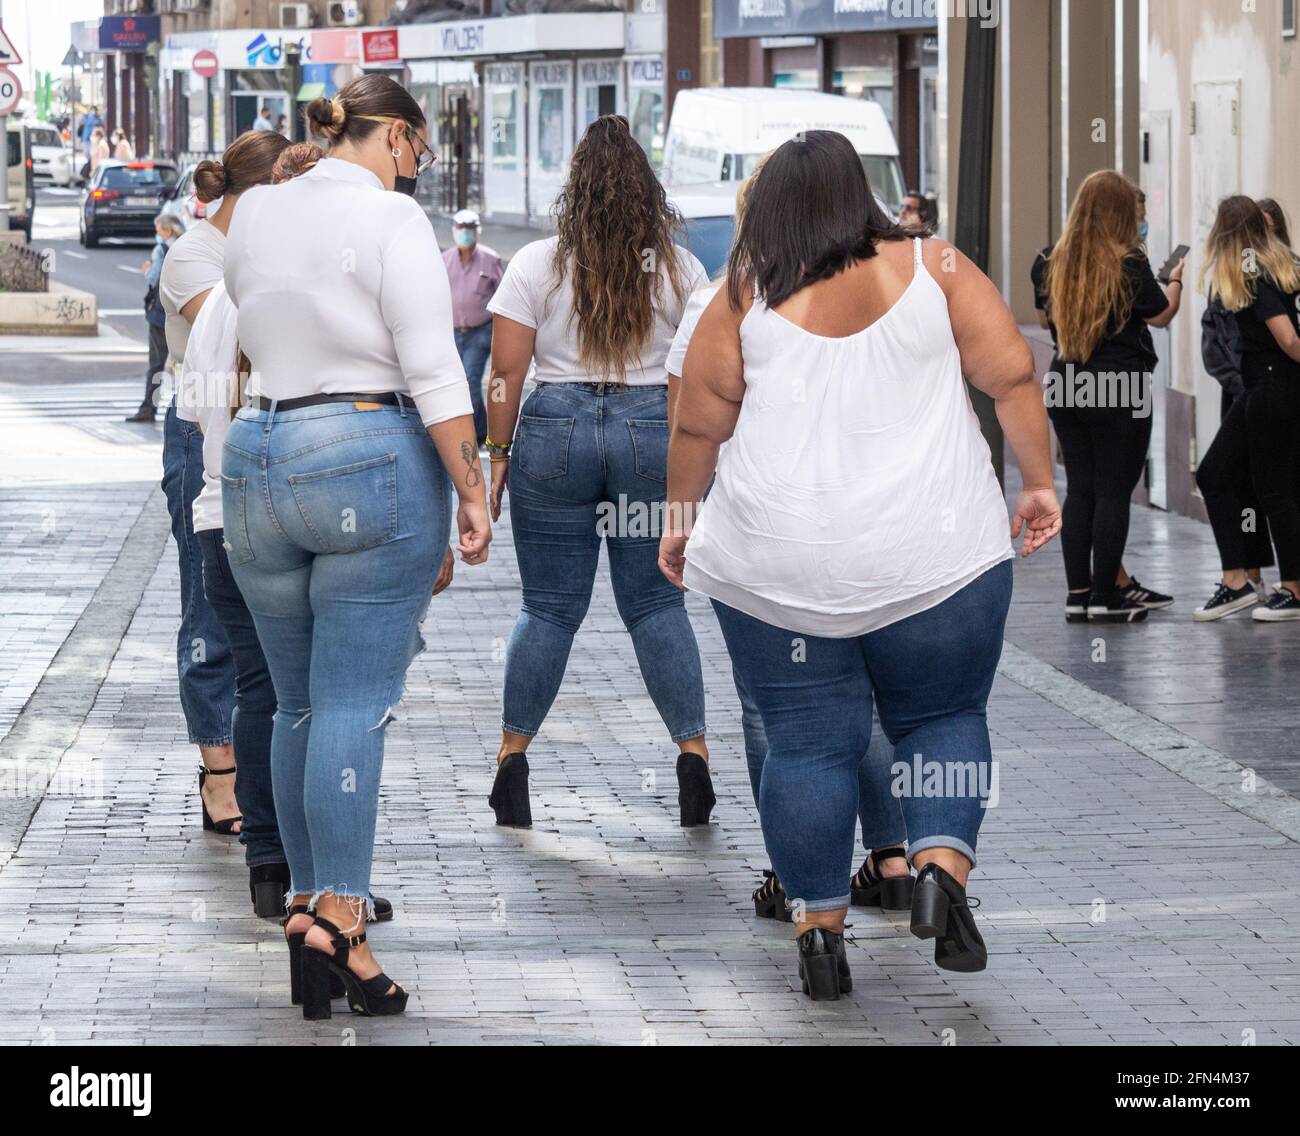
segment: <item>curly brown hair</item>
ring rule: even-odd
[[[552,263],[558,282],[567,277],[571,284],[579,357],[587,372],[601,381],[621,384],[653,332],[656,308],[663,302],[666,280],[678,305],[684,303],[688,284],[675,240],[683,224],[622,115],[604,115],[590,124],[573,153],[568,179],[553,208],[557,234]]]

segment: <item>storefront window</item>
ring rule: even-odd
[[[559,88],[547,87],[538,91],[538,163],[542,172],[553,173],[562,170],[566,158],[564,142],[564,105],[565,91]]]
[[[663,63],[661,59],[637,59],[629,62],[628,117],[632,133],[656,167],[662,164],[664,141],[664,114]]]
[[[492,158],[494,165],[503,168],[514,169],[518,163],[518,91],[514,89],[497,89],[492,90],[491,106]]]

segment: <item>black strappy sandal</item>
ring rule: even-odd
[[[240,835],[234,831],[234,825],[242,821],[242,814],[219,820],[212,819],[203,797],[203,789],[208,776],[236,775],[236,768],[210,770],[200,764],[198,775],[198,784],[202,815],[203,830],[215,832],[224,836],[235,836]]]
[[[759,918],[769,918],[788,923],[792,921],[792,915],[786,901],[786,894],[775,872],[769,869],[763,871],[764,883],[753,892],[755,915]]]
[[[306,932],[288,933],[287,924],[294,915],[311,915],[307,904],[296,904],[290,906],[280,925],[285,931],[286,941],[289,949],[291,1004],[298,1005],[302,1003],[301,988],[301,968],[302,952]],[[330,975],[330,998],[344,997],[345,992],[342,981]]]
[[[309,1020],[324,1020],[332,1017],[330,980],[335,977],[342,982],[352,1012],[366,1016],[391,1016],[404,1012],[409,995],[384,973],[365,979],[358,977],[347,967],[350,950],[366,942],[366,933],[345,936],[333,923],[317,915],[314,922],[333,936],[334,954],[328,954],[304,942],[301,957],[301,987],[303,1018]]]
[[[898,877],[882,877],[878,870],[880,861],[907,857],[902,847],[896,846],[888,848],[872,850],[850,882],[852,906],[878,907],[888,910],[906,910],[911,908],[915,881],[911,874]]]

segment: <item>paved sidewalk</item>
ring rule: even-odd
[[[376,890],[394,899],[399,917],[373,933],[384,967],[413,992],[404,1018],[306,1023],[288,1004],[285,952],[276,925],[252,918],[238,846],[200,833],[193,750],[186,745],[171,654],[178,602],[174,548],[150,536],[151,579],[101,686],[14,856],[0,870],[0,1042],[34,1042],[601,1043],[1194,1043],[1300,1043],[1300,849],[1282,796],[1269,824],[1243,812],[1230,786],[1204,790],[1091,720],[1111,721],[1089,687],[1106,688],[1162,714],[1173,702],[1148,699],[1178,681],[1161,654],[1180,632],[1151,627],[1107,633],[1111,670],[1084,673],[1082,635],[1067,630],[1055,606],[1060,553],[1019,565],[1009,656],[996,686],[990,712],[1002,799],[986,820],[974,887],[991,956],[988,972],[963,977],[938,971],[900,914],[853,912],[854,993],[837,1004],[812,1004],[798,992],[788,928],[754,920],[748,896],[766,862],[747,782],[728,663],[713,616],[696,597],[690,604],[704,658],[719,805],[707,832],[677,827],[672,753],[638,677],[604,572],[559,700],[532,754],[535,829],[527,834],[495,828],[488,805],[504,644],[517,607],[518,579],[507,525],[499,526],[490,565],[468,571],[433,605],[400,719],[390,729],[376,853]],[[1132,567],[1154,585],[1191,580],[1196,532],[1139,510]],[[15,578],[31,591],[83,559],[71,542],[53,548],[30,533],[6,546],[5,604]],[[125,503],[102,523],[120,543],[132,517]],[[1176,662],[1196,675],[1205,664],[1182,645]],[[62,600],[51,600],[48,637],[57,639]],[[1087,677],[1088,688],[1038,660]],[[1154,685],[1129,689],[1141,673]]]

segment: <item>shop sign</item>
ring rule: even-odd
[[[161,21],[158,15],[141,15],[137,16],[103,16],[99,24],[99,50],[106,52],[145,52],[150,45],[158,42],[161,34]]]

